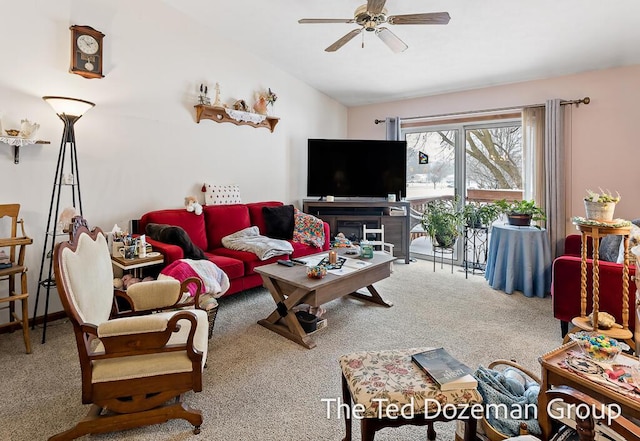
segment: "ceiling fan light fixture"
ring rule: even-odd
[[[387,28],[383,27],[376,30],[376,34],[393,52],[397,53],[404,52],[408,47],[405,43]]]

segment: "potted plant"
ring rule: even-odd
[[[452,199],[439,199],[428,202],[422,217],[421,222],[422,226],[436,246],[449,248],[453,246],[459,234],[464,221],[462,211],[458,210],[457,205],[459,199],[457,196]]]
[[[617,191],[615,196],[611,194],[608,190],[606,192],[601,189],[599,193],[587,189],[587,195],[584,199],[585,210],[587,219],[591,219],[605,221],[612,221],[616,204],[620,201],[621,197]]]
[[[535,204],[534,200],[507,201],[503,199],[495,202],[500,209],[502,214],[506,214],[510,225],[521,226],[529,226],[532,221],[542,221],[546,220],[546,216],[543,210]]]
[[[487,227],[491,225],[494,221],[498,219],[501,214],[501,211],[499,207],[493,203],[486,203],[474,202],[473,201],[467,203],[463,208],[462,213],[466,227],[476,228]]]

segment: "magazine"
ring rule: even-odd
[[[438,348],[412,355],[412,360],[432,378],[439,386],[442,391],[458,389],[468,389],[477,387],[477,381],[473,376],[470,368],[453,357],[443,348]]]

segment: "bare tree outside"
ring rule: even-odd
[[[486,128],[466,130],[466,147],[467,161],[466,166],[467,184],[474,183],[477,188],[484,189],[522,189],[522,131],[520,125],[492,128]],[[453,146],[454,140],[446,136],[446,132],[439,132],[446,143]]]

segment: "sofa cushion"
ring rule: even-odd
[[[214,253],[208,252],[205,253],[206,257],[225,273],[226,273],[230,280],[236,279],[245,276],[245,272],[244,265],[242,261],[237,259],[217,254],[214,249]]]
[[[249,274],[253,273],[253,269],[258,266],[274,263],[279,259],[283,258],[283,256],[277,256],[264,260],[260,260],[256,254],[246,251],[235,250],[224,248],[220,248],[212,251],[216,255],[222,257],[222,256],[242,262],[245,274]]]
[[[222,247],[222,238],[226,236],[251,226],[248,207],[242,204],[234,205],[215,205],[203,207],[206,229],[206,234],[209,246],[206,250],[211,250]]]
[[[265,202],[250,203],[246,204],[248,208],[250,217],[251,225],[259,227],[260,234],[266,235],[266,226],[262,209],[264,207],[275,207],[284,205],[282,202],[274,201],[269,201]]]
[[[144,233],[147,223],[165,224],[178,226],[185,230],[194,245],[204,250],[209,249],[207,235],[205,231],[205,217],[201,215],[197,215],[192,212],[188,212],[184,209],[167,209],[165,210],[160,210],[147,213],[140,218],[139,230]]]
[[[293,238],[294,224],[294,205],[284,205],[277,207],[263,207],[262,210],[265,222],[266,229],[265,234],[266,236],[277,239],[289,240]]]

